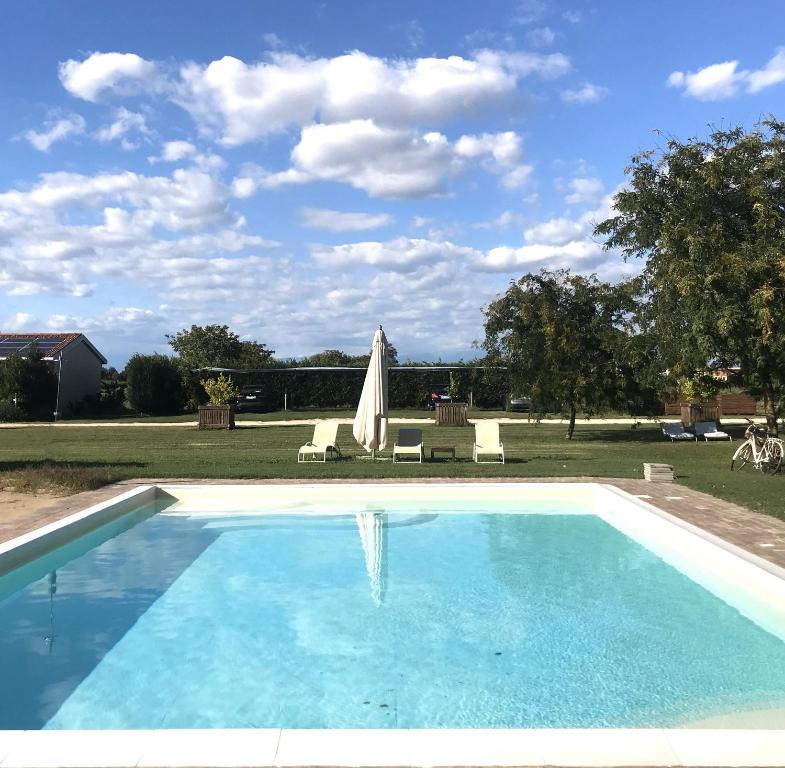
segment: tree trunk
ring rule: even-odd
[[[575,427],[576,413],[576,409],[575,405],[570,405],[570,416],[567,433],[566,435],[566,439],[570,440],[572,439]]]
[[[764,405],[764,411],[769,434],[774,436],[778,436],[778,415],[775,407],[773,394],[768,387],[764,387],[762,390]]]

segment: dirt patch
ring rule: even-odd
[[[57,495],[45,493],[22,493],[6,490],[0,490],[0,524],[16,523],[46,507],[61,498]]]

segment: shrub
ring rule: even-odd
[[[0,399],[7,401],[17,398],[27,418],[40,419],[51,418],[55,407],[57,388],[57,379],[52,371],[50,363],[44,360],[34,345],[25,357],[14,351],[5,361],[0,362]]]
[[[178,367],[175,361],[166,356],[158,354],[147,355],[135,354],[129,361],[125,369],[126,385],[126,398],[131,409],[140,413],[158,415],[179,413],[183,404],[183,389]]]
[[[26,419],[26,415],[23,410],[12,403],[7,401],[0,401],[0,422],[9,423],[23,421]]]
[[[201,380],[200,382],[208,396],[211,405],[224,405],[233,401],[237,394],[237,390],[230,377],[222,373],[216,378]]]

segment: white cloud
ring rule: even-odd
[[[544,0],[518,0],[515,6],[512,18],[513,23],[524,25],[530,24],[538,20],[547,13],[548,7]]]
[[[101,332],[116,334],[120,333],[125,334],[133,333],[135,327],[147,328],[152,321],[159,319],[159,314],[149,309],[134,307],[109,307],[100,316],[55,314],[50,315],[45,322],[47,329],[57,331],[65,328],[76,329],[86,333]]]
[[[142,114],[130,111],[124,107],[120,107],[114,111],[113,121],[110,124],[100,129],[96,132],[96,138],[102,142],[108,142],[123,138],[131,132],[137,132],[147,137],[151,133]],[[132,148],[131,144],[126,144],[126,148]]]
[[[602,194],[604,186],[600,179],[592,177],[580,177],[571,179],[568,183],[568,187],[571,191],[565,198],[565,202],[570,205],[595,202]]]
[[[412,271],[423,264],[433,264],[463,262],[470,258],[479,258],[479,252],[469,247],[458,246],[448,241],[436,242],[426,239],[401,237],[387,242],[372,241],[332,246],[313,246],[312,256],[316,262],[323,266],[338,268],[350,266],[369,266],[384,270],[405,272]]]
[[[567,103],[597,103],[606,97],[609,92],[608,88],[587,82],[576,89],[566,89],[561,92],[561,99]]]
[[[11,315],[3,317],[0,321],[0,329],[7,331],[13,331],[20,332],[30,328],[34,318],[32,314],[25,312],[17,312]]]
[[[523,220],[522,215],[510,210],[503,210],[496,218],[489,221],[482,221],[472,225],[477,229],[494,229],[503,230],[512,227],[517,227],[521,225]]]
[[[482,258],[481,268],[491,271],[511,272],[521,269],[531,270],[547,264],[551,268],[566,266],[581,269],[581,262],[590,261],[604,254],[600,244],[582,240],[573,241],[560,245],[534,244],[518,247],[500,246],[492,249]]]
[[[479,268],[490,272],[516,272],[537,270],[542,267],[552,268],[568,268],[577,273],[598,273],[602,279],[615,281],[639,270],[640,264],[625,265],[618,254],[604,251],[602,244],[593,238],[593,229],[597,222],[613,215],[613,197],[619,188],[604,196],[595,209],[590,210],[575,218],[557,217],[531,225],[524,230],[524,244],[520,246],[501,245],[484,252],[478,262]]]
[[[571,24],[575,24],[579,23],[582,19],[582,12],[577,10],[567,10],[562,13],[562,17]]]
[[[527,41],[531,46],[538,47],[546,47],[553,44],[555,40],[555,33],[547,26],[544,27],[536,28],[529,31],[526,36]]]
[[[303,129],[299,143],[291,153],[294,168],[313,179],[344,182],[363,190],[373,197],[414,197],[440,192],[443,175],[451,172],[455,157],[445,136],[435,132],[418,135],[407,130],[380,127],[369,120],[355,120],[345,123],[312,125]]]
[[[95,176],[64,172],[42,174],[39,183],[27,191],[13,190],[0,194],[0,211],[45,217],[55,210],[78,204],[94,208],[104,207],[114,202],[128,203],[136,209],[136,221],[150,227],[157,225],[176,231],[202,227],[231,220],[227,205],[229,192],[222,184],[204,172],[193,169],[176,169],[171,177],[146,176],[128,171],[112,174],[99,174]]]
[[[747,77],[747,84],[748,90],[752,93],[756,93],[765,88],[779,83],[785,81],[785,48],[780,48],[762,69],[751,71]]]
[[[278,172],[272,172],[255,165],[245,166],[232,184],[235,197],[245,198],[254,194],[259,188],[270,189],[290,184],[302,184],[315,181],[329,181],[345,183],[364,191],[372,197],[401,198],[420,197],[442,193],[444,179],[462,170],[468,160],[482,158],[491,161],[486,170],[506,174],[502,182],[510,187],[521,186],[532,167],[512,165],[520,154],[520,138],[513,132],[461,137],[452,145],[442,133],[434,132],[420,134],[407,129],[380,126],[369,120],[355,120],[347,123],[313,124],[303,129],[300,140],[291,153],[292,168]]]
[[[514,132],[508,131],[503,133],[491,134],[487,133],[477,136],[462,136],[455,144],[455,152],[459,157],[474,158],[486,156],[487,160],[483,163],[483,167],[489,171],[502,174],[501,185],[507,189],[518,189],[527,183],[533,171],[533,166],[526,164],[519,163],[521,155],[521,138]]]
[[[302,226],[314,229],[318,229],[336,232],[347,231],[362,231],[390,225],[395,221],[390,214],[382,213],[346,212],[326,209],[304,208],[300,210],[300,222]]]
[[[596,222],[612,214],[613,192],[604,197],[597,207],[575,218],[560,217],[532,225],[524,231],[524,244],[518,246],[502,245],[485,250],[444,240],[401,237],[386,241],[370,241],[337,245],[312,246],[312,257],[319,267],[331,270],[369,268],[382,273],[416,274],[425,269],[452,271],[456,274],[475,274],[469,279],[483,291],[485,284],[478,273],[502,273],[513,274],[547,268],[568,268],[579,273],[597,272],[605,279],[615,280],[624,275],[635,273],[640,265],[624,265],[618,254],[605,252],[600,242],[593,240],[593,229]],[[478,228],[504,227],[519,223],[519,217],[507,210],[496,221],[479,223]],[[422,227],[434,224],[431,220],[421,218],[413,224]],[[354,288],[360,302],[364,287]]]
[[[45,123],[44,130],[40,131],[29,130],[22,135],[30,143],[32,147],[42,152],[48,152],[53,144],[71,136],[80,135],[84,133],[86,126],[85,120],[75,112],[63,117],[50,119]]]
[[[175,141],[164,142],[160,159],[166,162],[177,162],[185,158],[195,155],[197,151],[195,146],[190,142],[182,140],[173,140]]]
[[[521,164],[512,169],[503,176],[501,182],[503,187],[507,189],[517,189],[527,184],[533,171],[533,165]]]
[[[312,59],[289,53],[273,53],[268,60],[250,65],[234,57],[224,57],[205,66],[190,64],[182,67],[174,99],[188,111],[205,131],[217,135],[223,144],[237,145],[258,139],[293,125],[307,126],[318,116],[323,123],[339,123],[357,120],[372,120],[380,125],[401,126],[438,125],[452,118],[471,115],[512,97],[521,78],[534,74],[547,78],[558,77],[570,69],[569,59],[561,53],[545,54],[481,50],[468,59],[458,56],[387,60],[356,51],[329,59]]]
[[[73,95],[87,101],[94,102],[107,91],[113,91],[122,95],[141,89],[152,89],[157,87],[156,68],[154,63],[146,60],[135,54],[111,52],[107,53],[95,52],[82,61],[70,60],[61,63],[59,67],[59,76],[64,87]]]
[[[685,94],[703,101],[721,100],[735,95],[744,78],[742,73],[737,72],[738,61],[729,61],[708,66],[693,73],[686,73],[679,71],[672,72],[667,81],[669,86],[683,88]]]
[[[207,173],[214,173],[224,168],[226,164],[223,158],[215,154],[207,152],[199,152],[196,146],[190,142],[183,140],[166,141],[162,146],[160,156],[151,155],[147,157],[148,162],[152,165],[162,162],[173,163],[184,161],[198,169]],[[243,195],[234,195],[238,197]]]
[[[285,47],[284,40],[279,35],[274,32],[267,32],[262,35],[262,39],[267,49],[280,49]]]
[[[521,139],[514,131],[508,131],[501,133],[485,133],[479,136],[471,135],[465,135],[460,137],[455,144],[455,151],[457,155],[469,158],[474,158],[484,155],[490,155],[501,165],[506,166],[517,162],[521,154]]]
[[[0,194],[0,287],[10,295],[61,293],[76,296],[89,295],[100,279],[146,282],[151,285],[160,285],[169,270],[186,269],[195,275],[201,274],[200,260],[255,249],[266,250],[278,244],[243,232],[243,219],[229,210],[230,190],[209,175],[196,169],[177,169],[170,177],[141,175],[129,172],[91,176],[64,172],[41,175],[38,183],[27,190],[14,189]]]
[[[537,243],[549,245],[563,245],[580,237],[587,233],[587,227],[584,221],[561,217],[557,217],[527,228],[524,232],[524,238],[527,243]]]
[[[713,101],[734,97],[742,88],[749,93],[757,93],[765,88],[785,81],[785,48],[780,48],[762,68],[755,70],[739,70],[739,61],[733,60],[707,66],[694,72],[673,71],[666,81],[669,86],[682,89],[684,94],[702,101]]]

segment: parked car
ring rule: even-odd
[[[435,410],[437,404],[442,403],[448,403],[452,402],[452,399],[447,392],[447,385],[442,386],[437,386],[432,389],[428,397],[427,406],[428,410]]]
[[[531,411],[532,403],[531,398],[526,396],[518,396],[516,397],[511,397],[509,401],[509,411],[520,412],[525,412],[527,413]]]
[[[264,410],[263,404],[264,400],[263,395],[263,391],[260,385],[252,385],[250,386],[243,386],[240,390],[235,399],[235,403],[237,412],[259,411]]]

